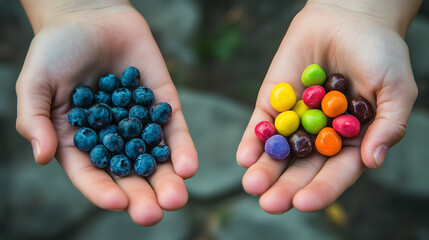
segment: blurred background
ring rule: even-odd
[[[164,239],[175,240],[186,239],[197,240],[226,239],[429,239],[429,151],[427,140],[429,133],[429,66],[427,58],[429,54],[429,2],[425,1],[406,38],[410,51],[414,73],[419,89],[419,95],[411,116],[405,139],[391,150],[382,169],[375,171],[366,170],[361,178],[330,207],[316,213],[303,213],[293,210],[281,215],[270,215],[259,209],[258,198],[245,193],[240,185],[244,170],[236,164],[235,152],[251,114],[259,88],[267,69],[292,18],[306,3],[302,0],[246,0],[215,1],[177,0],[158,0],[132,1],[148,22],[159,45],[179,92],[192,137],[199,153],[200,167],[196,177],[186,181],[190,195],[189,203],[181,211],[167,212],[161,223],[153,227],[140,227],[133,223],[125,213],[105,211],[94,206],[76,190],[55,161],[46,166],[39,166],[34,163],[30,144],[18,135],[15,129],[16,101],[14,86],[33,34],[31,28],[19,1],[0,0],[0,209],[0,239]]]

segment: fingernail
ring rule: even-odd
[[[381,146],[377,147],[374,153],[374,157],[375,163],[377,169],[381,167],[383,163],[389,149],[389,147],[385,145],[379,145]]]
[[[37,159],[40,154],[41,150],[39,142],[37,140],[33,139],[32,141],[31,139],[32,150],[33,148],[33,154],[36,161],[37,161]]]

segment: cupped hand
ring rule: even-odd
[[[243,178],[243,187],[249,194],[260,195],[260,205],[265,211],[273,213],[282,213],[294,207],[302,211],[316,211],[324,208],[333,202],[349,187],[355,182],[366,167],[376,169],[381,166],[388,150],[405,135],[408,118],[417,94],[417,90],[409,60],[408,49],[401,36],[381,18],[361,12],[335,6],[314,3],[306,5],[302,11],[294,18],[273,60],[260,89],[254,111],[237,151],[237,162],[248,169]],[[343,147],[337,155],[328,158],[315,152],[311,157],[292,160],[288,159],[280,161],[271,159],[264,151],[264,144],[255,136],[254,129],[257,123],[264,120],[273,122],[278,113],[271,107],[269,99],[271,89],[280,82],[286,82],[292,85],[299,99],[305,87],[301,82],[301,75],[305,67],[314,63],[320,64],[327,73],[340,72],[350,80],[353,95],[359,95],[368,99],[376,110],[376,115],[374,121],[364,126],[359,135],[351,139],[343,139]]]
[[[144,19],[136,10],[129,5],[125,4],[65,13],[50,19],[33,39],[16,85],[18,104],[17,131],[32,143],[34,155],[37,163],[46,165],[54,156],[58,161],[72,182],[91,202],[102,208],[114,210],[126,210],[135,222],[142,225],[152,225],[162,220],[163,210],[175,210],[184,206],[188,198],[184,180],[194,175],[197,169],[197,154],[183,115],[178,95],[158,48]],[[72,107],[71,100],[72,89],[81,84],[87,84],[97,88],[98,78],[106,73],[115,73],[118,77],[127,66],[135,66],[141,71],[141,84],[152,89],[155,94],[155,101],[165,101],[172,105],[173,112],[170,122],[163,127],[166,144],[171,148],[171,162],[158,165],[156,173],[147,179],[134,175],[122,178],[116,177],[112,178],[105,170],[93,167],[89,159],[89,154],[78,150],[73,143],[73,136],[77,129],[69,124],[66,119],[67,113]]]

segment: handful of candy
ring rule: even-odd
[[[298,157],[306,157],[311,155],[315,149],[321,154],[328,156],[332,156],[336,154],[341,150],[342,144],[342,137],[347,138],[353,138],[359,134],[361,125],[370,121],[374,115],[374,111],[369,101],[360,96],[354,97],[352,100],[348,101],[345,94],[349,89],[349,84],[346,78],[340,73],[334,73],[327,76],[321,67],[316,64],[311,64],[304,71],[301,78],[303,84],[307,87],[302,94],[302,100],[297,101],[296,94],[293,88],[287,83],[279,83],[272,89],[270,97],[270,102],[273,108],[280,113],[275,119],[274,124],[267,121],[263,121],[257,124],[255,128],[255,133],[258,138],[265,142],[265,152],[274,159],[280,160],[286,158],[291,153]],[[327,122],[331,122],[330,126]]]

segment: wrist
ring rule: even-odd
[[[308,0],[307,5],[321,5],[329,7],[337,7],[341,11],[345,10],[355,13],[359,13],[379,21],[393,29],[400,35],[404,37],[420,6],[423,0],[375,0],[346,0],[348,1],[340,0]]]

